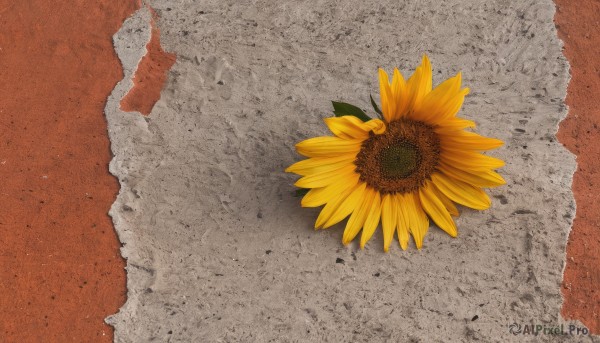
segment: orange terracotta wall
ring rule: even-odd
[[[104,318],[118,310],[125,300],[126,292],[124,262],[119,253],[119,243],[107,213],[118,191],[118,182],[107,170],[111,157],[103,110],[107,97],[117,82],[123,77],[120,64],[113,50],[112,37],[124,21],[139,5],[136,0],[56,1],[38,0],[16,1],[0,0],[0,157],[0,299],[0,342],[112,342],[112,329],[104,323]]]
[[[564,53],[571,65],[571,80],[566,101],[569,107],[569,116],[561,123],[558,138],[570,151],[577,155],[578,167],[573,180],[573,188],[577,209],[567,248],[567,258],[562,291],[564,299],[562,314],[565,318],[581,320],[594,334],[600,334],[600,195],[598,188],[600,184],[600,158],[600,32],[598,28],[600,17],[600,2],[591,0],[556,0],[557,9],[555,20],[560,37],[565,43]]]

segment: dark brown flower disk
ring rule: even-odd
[[[422,122],[406,119],[401,119],[387,124],[387,131],[380,135],[371,134],[370,138],[364,141],[355,161],[356,172],[360,174],[360,179],[382,194],[393,193],[411,193],[419,189],[430,176],[435,172],[439,161],[440,147],[440,141],[432,127]]]

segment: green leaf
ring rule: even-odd
[[[371,104],[373,107],[375,111],[379,116],[380,119],[383,119],[381,110],[378,107],[371,94],[370,93],[370,98]]]
[[[332,101],[334,109],[334,113],[336,117],[339,117],[347,115],[351,115],[361,119],[364,123],[372,119],[364,113],[361,109],[353,105],[347,103],[339,102]]]
[[[307,194],[310,190],[311,189],[303,188],[297,188],[295,192],[295,197],[302,197]]]

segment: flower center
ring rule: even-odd
[[[379,156],[380,162],[381,172],[383,176],[390,179],[397,178],[405,178],[411,175],[417,168],[420,162],[419,159],[420,155],[416,147],[408,141],[401,141],[400,142],[382,149]]]
[[[410,193],[419,189],[424,183],[436,170],[439,161],[440,147],[440,141],[432,127],[422,122],[406,119],[402,119],[387,124],[386,132],[380,135],[371,134],[370,138],[364,141],[355,161],[356,170],[362,180],[382,194],[391,193]]]

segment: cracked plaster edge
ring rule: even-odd
[[[556,125],[554,135],[556,140],[555,143],[561,146],[561,150],[567,154],[570,159],[569,164],[573,167],[567,177],[570,185],[569,187],[571,198],[573,216],[569,222],[570,225],[566,237],[564,253],[564,258],[561,273],[561,282],[559,292],[561,300],[561,306],[558,314],[559,324],[573,324],[579,327],[588,327],[576,318],[564,318],[562,312],[565,297],[562,290],[564,279],[564,274],[566,269],[568,256],[567,249],[573,227],[573,224],[577,214],[577,205],[573,189],[573,179],[578,168],[577,155],[571,152],[558,137],[561,123],[569,117],[570,108],[566,102],[568,94],[568,88],[572,81],[571,64],[569,60],[564,54],[565,42],[560,38],[555,21],[557,10],[557,4],[552,0],[553,9],[552,16],[553,21],[552,23],[553,27],[552,31],[560,49],[559,60],[564,63],[567,69],[567,76],[563,83],[564,94],[561,97],[561,104],[565,109],[561,111],[563,115],[559,119]]]
[[[119,132],[127,129],[133,121],[136,127],[147,130],[147,120],[138,112],[125,112],[120,109],[120,101],[134,86],[133,77],[142,59],[148,52],[146,46],[150,42],[152,33],[152,14],[148,6],[141,6],[137,11],[124,21],[120,29],[113,37],[113,46],[120,61],[123,72],[123,78],[117,84],[109,96],[104,111],[108,126],[108,132],[111,150],[113,156],[109,165],[109,172],[118,179],[120,187],[118,194],[108,213],[111,218],[121,244],[120,252],[126,262],[127,292],[126,302],[120,308],[118,312],[105,318],[105,322],[117,329],[118,316],[129,309],[136,308],[134,304],[137,300],[137,293],[132,284],[133,278],[131,277],[132,263],[130,253],[131,249],[125,249],[125,244],[130,248],[135,246],[135,241],[132,237],[134,230],[129,220],[121,216],[120,211],[130,200],[133,195],[128,181],[129,171],[127,167],[128,161],[123,160],[122,146],[124,145],[124,137],[131,139],[131,135],[124,135]]]

